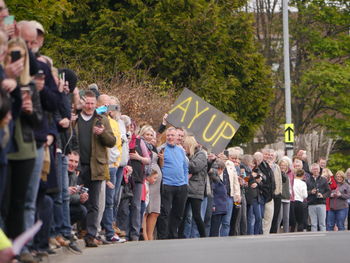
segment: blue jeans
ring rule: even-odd
[[[247,222],[248,228],[248,234],[251,235],[255,235],[260,234],[262,220],[261,207],[257,200],[255,199],[254,199],[252,204],[250,205],[248,205],[248,220],[247,218],[248,224]]]
[[[43,146],[37,149],[37,156],[35,160],[34,168],[30,177],[29,183],[27,187],[25,203],[24,204],[24,226],[26,230],[33,226],[35,221],[36,205],[40,182],[42,167],[43,167],[44,151],[44,146]],[[27,251],[26,248],[32,245],[32,241],[29,241],[27,245],[24,249],[24,251]]]
[[[124,167],[118,167],[116,175],[115,191],[114,202],[113,214],[115,222],[117,222],[118,207],[119,207],[121,191],[121,186],[123,175],[123,171]]]
[[[61,153],[57,153],[57,175],[59,178],[58,182],[59,186],[59,193],[54,196],[54,216],[55,222],[54,231],[54,235],[58,235],[61,234],[66,237],[70,237],[71,235],[70,210],[69,204],[70,198],[68,190],[69,185],[68,172],[68,161],[66,156]]]
[[[37,156],[35,160],[34,168],[30,177],[29,183],[27,187],[26,198],[24,206],[25,229],[28,229],[34,225],[35,220],[36,204],[38,193],[40,183],[41,173],[43,165],[44,152],[44,148],[43,146],[37,149]]]
[[[222,223],[220,231],[220,235],[221,237],[226,236],[228,236],[230,231],[230,226],[233,209],[233,198],[231,197],[229,198],[228,199],[228,204],[227,209],[228,207],[227,213],[223,216],[222,221]]]
[[[345,209],[334,210],[330,210],[328,214],[328,219],[330,228],[329,231],[333,231],[334,229],[335,223],[337,226],[339,231],[341,231],[345,230],[344,223],[348,213],[348,208],[343,208]]]
[[[191,237],[192,219],[192,213],[191,204],[189,204],[185,209],[184,216],[184,220],[183,218],[184,223],[184,227],[183,236],[185,238],[189,238]],[[181,233],[180,234],[181,236]]]
[[[107,185],[106,187],[106,203],[104,212],[102,220],[102,224],[105,229],[106,233],[106,238],[108,239],[112,238],[114,234],[114,230],[112,226],[112,225],[114,218],[113,214],[114,200],[116,190],[115,186],[114,189],[110,189]],[[109,168],[110,178],[110,182],[114,185],[116,184],[116,180],[117,168],[112,167],[114,168]]]
[[[119,227],[126,232],[128,240],[137,241],[139,238],[141,223],[140,215],[141,211],[141,196],[143,183],[135,183],[133,191],[133,195],[132,199],[125,199],[121,200],[119,209],[118,213],[118,217]]]

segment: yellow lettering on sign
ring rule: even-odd
[[[213,137],[208,138],[207,139],[206,134],[209,128],[212,124],[212,123],[216,117],[216,114],[214,114],[211,119],[210,121],[204,130],[203,134],[202,138],[203,136],[204,141],[209,142],[213,140],[217,135],[221,129],[222,127],[225,123],[225,121],[222,121],[218,128],[217,128],[215,132],[212,136]]]
[[[187,111],[192,100],[192,97],[188,97],[188,98],[169,111],[169,115],[170,114],[176,110],[179,109],[183,111],[184,111],[184,113],[181,119],[181,122],[183,122],[187,113]],[[187,103],[186,107],[183,107],[183,103],[184,104]]]
[[[224,127],[217,138],[216,139],[212,145],[215,146],[215,145],[219,140],[221,138],[227,139],[231,139],[234,135],[236,130],[235,129],[229,122],[226,122],[225,126]],[[230,135],[227,135],[225,134],[226,128],[230,128],[231,132],[230,131]]]
[[[188,128],[192,128],[191,127],[193,123],[198,117],[209,109],[209,107],[208,107],[204,109],[200,112],[198,112],[198,101],[196,101],[196,111],[195,115],[191,121],[188,126]]]

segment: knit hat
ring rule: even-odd
[[[94,92],[97,98],[100,96],[98,85],[95,83],[93,83],[88,86],[88,90],[90,90]]]

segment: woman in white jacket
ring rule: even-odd
[[[295,215],[296,221],[298,226],[297,227],[298,232],[302,232],[304,228],[303,219],[304,217],[303,200],[307,198],[308,196],[306,183],[303,180],[304,174],[304,170],[297,170],[293,186],[295,203]]]

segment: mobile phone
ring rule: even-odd
[[[97,120],[95,124],[95,126],[100,127],[102,127],[102,123],[101,119],[102,121],[102,116],[98,115],[97,116]]]
[[[15,17],[12,15],[10,15],[4,18],[4,25],[12,25],[14,22]]]
[[[22,97],[23,100],[27,100],[31,99],[31,90],[29,86],[22,86],[24,87],[20,87],[20,89]]]
[[[224,150],[224,155],[228,157],[229,155],[229,154],[228,150]]]
[[[11,61],[12,63],[20,59],[21,58],[21,54],[19,50],[14,50],[16,51],[11,51]]]
[[[102,127],[102,122],[99,120],[97,120],[95,126],[100,127]]]
[[[116,105],[108,105],[108,111],[117,111],[118,110],[118,106]]]
[[[135,153],[136,152],[135,148],[133,149],[129,149],[129,153]]]
[[[62,72],[58,74],[59,78],[59,79],[63,80],[64,83],[65,81],[65,72]]]

